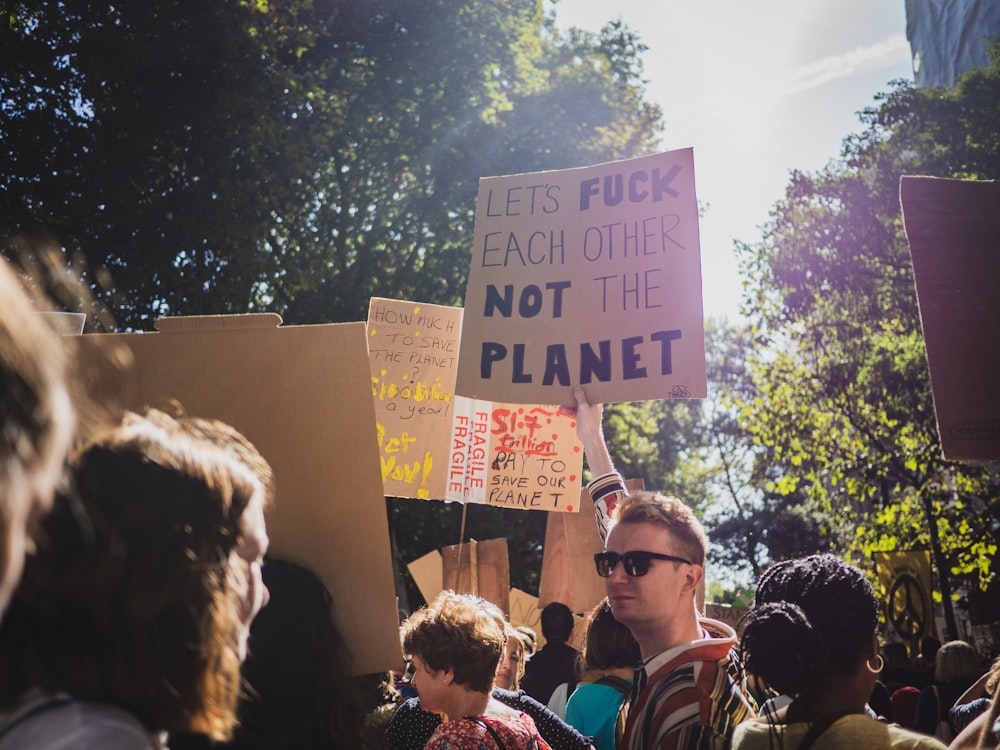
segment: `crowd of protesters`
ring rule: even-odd
[[[881,642],[879,601],[863,571],[830,554],[778,562],[762,574],[740,632],[703,616],[697,605],[709,543],[699,519],[680,499],[653,492],[627,493],[602,435],[603,408],[577,387],[573,414],[593,479],[588,485],[604,550],[595,556],[593,574],[604,578],[607,597],[586,614],[579,651],[571,642],[575,616],[564,603],[550,603],[541,614],[543,646],[536,648],[534,631],[513,625],[498,606],[474,596],[445,591],[400,622],[400,678],[384,675],[367,685],[348,674],[347,650],[330,617],[335,603],[315,573],[293,562],[269,559],[264,509],[276,501],[271,467],[243,435],[224,423],[157,411],[121,414],[91,425],[76,407],[64,346],[42,320],[14,274],[0,263],[0,750],[76,748],[123,750],[233,748],[363,748],[455,750],[598,750],[900,748],[997,748],[1000,710],[1000,659],[990,666],[968,642],[926,639],[912,656],[905,644]]]

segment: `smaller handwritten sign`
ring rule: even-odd
[[[582,449],[576,437],[574,419],[563,414],[554,406],[526,406],[477,401],[456,396],[447,494],[444,498],[518,509],[575,512],[579,509],[579,492],[582,467]]]

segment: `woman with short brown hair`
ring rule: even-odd
[[[401,626],[401,640],[404,653],[412,661],[414,670],[411,683],[418,692],[422,709],[440,714],[443,720],[425,746],[426,750],[479,750],[482,745],[508,750],[548,749],[548,745],[540,738],[532,718],[491,698],[497,668],[506,640],[504,619],[496,607],[476,598],[444,591],[432,602],[409,617]]]

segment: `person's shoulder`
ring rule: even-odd
[[[73,700],[63,700],[50,706],[41,706],[29,716],[25,715],[6,725],[3,746],[4,750],[17,750],[31,748],[35,750],[67,750],[85,747],[101,748],[105,750],[161,750],[163,746],[158,739],[149,733],[137,718],[123,709],[110,704],[80,702]]]
[[[948,747],[937,738],[922,733],[895,725],[888,725],[888,730],[890,741],[890,749],[895,750],[939,750]]]

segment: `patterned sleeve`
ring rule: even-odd
[[[421,710],[418,698],[412,698],[403,702],[397,709],[390,720],[383,737],[382,750],[410,750],[414,748],[422,748],[433,735],[435,730],[442,722],[437,714]]]
[[[628,493],[621,475],[617,472],[610,472],[593,479],[587,486],[595,508],[595,516],[602,541],[606,542],[612,523],[613,514],[617,506]]]
[[[529,696],[522,691],[515,692],[497,689],[493,693],[495,698],[509,706],[528,714],[532,718],[541,737],[551,746],[552,750],[583,750],[591,746],[592,738],[584,736],[553,713],[544,705]]]
[[[957,705],[952,707],[949,712],[949,718],[952,726],[956,733],[961,731],[974,719],[989,708],[990,702],[990,698],[983,697],[964,704]]]

